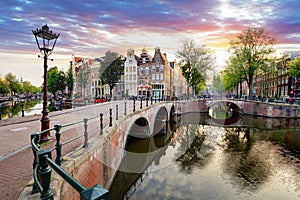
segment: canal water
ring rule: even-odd
[[[15,118],[22,117],[23,112],[24,114],[24,116],[29,116],[39,114],[41,114],[42,109],[43,105],[41,100],[30,100],[26,101],[26,100],[22,102],[13,102],[3,103],[3,105],[0,104],[0,109],[1,117],[2,119],[11,118]]]
[[[183,123],[165,135],[153,138],[142,139],[130,138],[124,158],[110,188],[110,199],[120,199],[153,200],[180,199],[187,200],[191,199],[200,200],[238,200],[242,199],[257,200],[277,200],[295,200],[300,199],[300,126],[296,120],[243,117],[233,124],[224,126],[213,123],[208,116],[204,115],[199,118],[205,118],[204,123],[192,124]]]

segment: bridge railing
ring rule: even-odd
[[[120,116],[124,116],[133,111],[135,107],[142,109],[143,105],[147,107],[155,103],[154,99],[124,102],[124,105],[116,104],[114,109],[115,113],[113,113],[113,105],[108,111],[100,113],[98,116],[94,116],[90,118],[84,118],[81,120],[71,123],[63,125],[59,124],[55,124],[52,128],[36,133],[31,134],[31,144],[34,157],[33,162],[33,172],[34,184],[32,190],[32,195],[39,192],[41,195],[41,199],[53,199],[53,194],[50,187],[52,169],[55,171],[77,191],[80,193],[80,197],[82,200],[97,199],[97,198],[108,199],[108,191],[98,184],[90,188],[86,188],[64,170],[61,166],[64,160],[62,154],[62,147],[67,144],[71,143],[82,138],[83,138],[83,148],[88,147],[88,139],[91,133],[97,132],[101,135],[106,126],[111,127],[113,119],[118,120]],[[51,148],[52,141],[48,144],[40,144],[40,136],[46,132],[54,133],[56,144]],[[83,123],[83,133],[75,137],[69,136],[66,131],[63,135],[62,129],[66,129],[80,127]],[[99,126],[93,126],[94,128],[88,130],[88,123],[94,123],[98,121]],[[66,141],[61,142],[62,135],[66,136]],[[56,156],[53,162],[52,156],[52,152],[54,152]],[[41,146],[44,147],[42,150]]]
[[[83,137],[83,147],[88,147],[88,134],[98,129],[102,130],[101,129],[101,125],[88,132],[88,122],[94,121],[98,116],[89,118],[85,118],[82,120],[76,122],[63,125],[57,124],[52,128],[36,133],[31,134],[31,144],[34,157],[33,166],[33,170],[34,186],[33,184],[32,194],[40,192],[41,196],[41,199],[53,199],[53,195],[50,189],[50,185],[52,169],[56,171],[61,177],[71,185],[74,189],[80,193],[80,198],[84,200],[101,198],[108,199],[108,191],[98,184],[90,188],[86,188],[82,185],[74,178],[67,173],[62,167],[60,167],[63,161],[62,152],[62,147],[67,144],[79,139]],[[70,138],[66,141],[62,143],[61,141],[62,129],[68,127],[83,124],[83,133],[75,137]],[[47,132],[52,132],[55,131],[55,136],[56,142],[53,148],[49,148],[50,145],[44,144],[41,146],[46,146],[46,148],[42,150],[40,143],[40,136]],[[52,160],[52,152],[55,151],[56,155],[55,161]],[[103,115],[108,113],[101,113],[103,118]]]

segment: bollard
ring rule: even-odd
[[[125,105],[124,106],[124,117],[127,113],[125,112],[127,111],[127,107],[126,106],[127,106],[127,102],[124,102]]]
[[[24,114],[24,105],[23,104],[21,105],[22,111],[22,117],[26,116]]]
[[[133,112],[135,112],[135,98],[133,101]]]
[[[140,109],[142,109],[142,97],[140,100]]]
[[[2,114],[0,109],[0,120],[2,120]]]
[[[116,105],[116,120],[118,120],[118,105]]]
[[[157,103],[157,99],[155,97],[155,103]]]
[[[88,134],[87,130],[88,126],[88,118],[85,118],[83,119],[84,123],[84,143],[83,147],[88,147]]]
[[[109,111],[110,115],[109,120],[109,127],[112,127],[112,108],[110,108]]]
[[[100,113],[100,135],[104,134],[103,133],[103,113]]]
[[[148,96],[146,99],[146,107],[148,107]]]
[[[153,99],[151,95],[151,105],[153,105]]]
[[[63,162],[62,155],[62,144],[60,142],[60,138],[61,134],[60,129],[61,131],[61,125],[59,124],[58,124],[54,125],[54,126],[56,133],[55,132],[56,139],[56,143],[55,147],[56,151],[56,156],[55,163],[60,166],[61,166],[62,160]]]

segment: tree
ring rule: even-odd
[[[211,69],[211,66],[213,62],[212,60],[211,51],[204,45],[197,45],[195,41],[192,39],[188,39],[184,41],[184,42],[181,50],[177,52],[177,56],[181,59],[183,60],[183,65],[181,66],[182,72],[182,74],[185,78],[187,82],[193,89],[197,91],[201,89],[201,88],[205,83],[206,78],[207,74],[207,70]],[[189,90],[188,93],[188,99],[189,97]]]
[[[13,94],[17,94],[22,93],[22,87],[20,83],[17,79],[16,76],[11,73],[8,73],[5,77],[6,80],[11,93],[11,97]]]
[[[223,70],[223,83],[225,90],[233,90],[235,87],[236,89],[238,97],[240,93],[240,95],[242,95],[242,83],[244,80],[242,70],[240,70],[240,66],[239,61],[236,55],[234,54],[232,55],[231,55],[227,63],[225,70]],[[240,92],[239,90],[240,87]]]
[[[10,89],[9,91],[9,87],[5,79],[4,79],[0,77],[0,95],[1,93],[4,97],[5,94],[9,93]]]
[[[220,75],[219,74],[213,77],[213,88],[216,93],[217,91],[217,94],[221,93],[221,95],[224,90],[224,87],[222,79]]]
[[[28,81],[24,81],[23,84],[23,90],[26,94],[33,93],[34,89],[34,86]]]
[[[63,93],[64,90],[66,86],[66,80],[65,75],[63,71],[59,71],[57,66],[53,67],[48,70],[48,91],[51,93],[55,93],[59,92]]]
[[[112,96],[112,91],[117,82],[120,80],[122,74],[124,74],[124,67],[122,57],[115,52],[107,51],[104,58],[101,60],[100,65],[99,77],[103,85],[106,84],[108,84],[110,89],[110,99]]]
[[[73,73],[72,64],[71,64],[69,69],[68,70],[66,79],[66,83],[69,91],[69,97],[71,97],[73,93],[73,89],[74,81]]]
[[[247,83],[249,90],[249,97],[251,94],[251,86],[253,81],[253,77],[261,70],[265,70],[269,62],[270,64],[270,55],[276,51],[273,47],[275,43],[275,39],[270,36],[263,27],[249,27],[249,28],[236,36],[236,38],[230,41],[230,46],[229,51],[235,55],[236,61],[239,66],[239,69],[244,79]]]
[[[287,72],[289,76],[294,77],[300,77],[300,56],[298,56],[293,60],[288,62],[287,64],[288,68],[288,72]]]

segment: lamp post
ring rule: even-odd
[[[35,37],[37,45],[41,53],[43,54],[44,58],[44,84],[43,93],[44,91],[43,100],[43,106],[41,122],[41,131],[43,131],[49,129],[50,125],[50,120],[48,115],[49,111],[48,106],[48,90],[47,63],[48,57],[52,52],[56,43],[57,40],[60,34],[56,34],[51,31],[47,25],[43,25],[41,29],[32,30],[32,32]],[[40,142],[44,142],[49,140],[51,139],[50,132],[48,131],[41,135]]]

